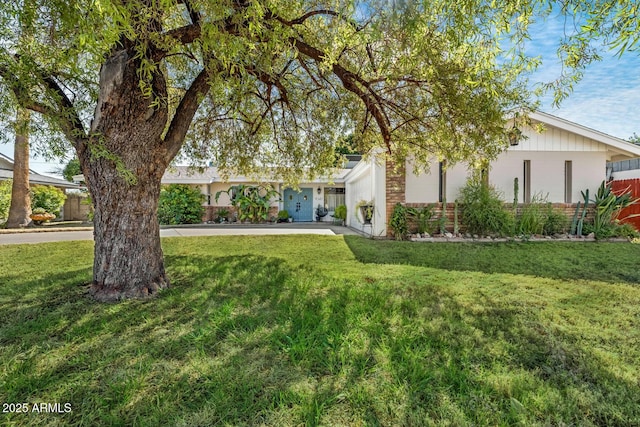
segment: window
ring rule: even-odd
[[[523,199],[524,203],[531,203],[531,160],[524,160],[523,165]]]
[[[564,174],[564,199],[565,203],[572,203],[572,161],[565,161]]]
[[[334,211],[337,206],[345,204],[345,189],[343,188],[325,187],[324,192],[324,200],[326,208],[330,211]]]
[[[446,198],[446,171],[445,167],[446,165],[444,161],[440,162],[439,163],[439,192],[438,201],[442,203]]]

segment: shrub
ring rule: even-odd
[[[429,232],[428,233],[432,234],[434,230],[434,225],[430,222],[433,216],[434,207],[433,205],[429,205],[421,208],[407,208],[407,212],[410,217],[415,220],[417,227],[417,232],[421,234]]]
[[[626,223],[616,223],[615,232],[615,237],[621,237],[636,238],[640,237],[640,234],[632,224]]]
[[[618,223],[616,221],[621,210],[639,201],[640,199],[634,199],[629,188],[620,192],[614,193],[610,185],[602,181],[593,201],[595,205],[595,214],[593,222],[593,231],[597,239],[611,237],[618,237],[617,234]]]
[[[287,222],[289,217],[289,214],[287,210],[280,210],[277,215],[277,221],[281,223],[282,222]]]
[[[216,222],[221,223],[228,221],[229,211],[228,209],[220,208],[222,209],[218,209],[217,214]]]
[[[262,222],[268,220],[268,212],[272,201],[280,196],[279,192],[272,188],[270,185],[266,186],[261,185],[257,186],[247,185],[242,184],[240,185],[231,187],[227,190],[217,192],[215,196],[216,203],[218,201],[221,194],[225,193],[229,196],[232,206],[236,208],[239,221],[249,221],[252,223]]]
[[[543,235],[551,235],[564,233],[568,232],[569,220],[565,213],[554,208],[551,203],[547,203],[546,208],[546,217],[543,228]]]
[[[345,221],[347,217],[347,209],[345,205],[338,205],[335,209],[333,216],[335,218],[340,220]]]
[[[480,235],[512,235],[514,227],[514,218],[512,213],[506,209],[499,193],[492,186],[485,184],[478,180],[470,179],[461,191],[459,200],[462,208],[461,220],[462,224],[468,233]]]
[[[389,222],[389,226],[391,227],[394,236],[396,240],[403,240],[407,237],[408,233],[408,225],[407,218],[409,210],[404,206],[400,203],[396,203]]]
[[[7,221],[11,198],[12,184],[12,180],[6,180],[4,181],[0,181],[0,223]]]
[[[204,196],[199,189],[188,185],[180,184],[171,184],[162,188],[160,195],[158,210],[158,217],[161,224],[175,225],[176,224],[193,224],[202,222],[202,218],[204,211],[202,204],[204,200]]]
[[[31,206],[32,210],[39,208],[43,208],[48,213],[58,216],[66,198],[65,192],[55,187],[51,186],[36,185],[31,187]]]
[[[533,235],[538,235],[543,234],[546,217],[546,212],[545,205],[541,203],[542,199],[539,195],[534,195],[531,202],[524,205],[521,210],[516,222],[516,234],[528,236]]]

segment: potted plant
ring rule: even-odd
[[[368,201],[362,200],[356,204],[356,208],[359,210],[362,221],[365,225],[370,225],[373,217],[374,209],[374,205],[373,201]]]
[[[44,222],[50,221],[51,220],[55,218],[55,215],[46,212],[44,208],[34,208],[30,217],[36,225],[40,225]]]
[[[289,214],[287,210],[280,210],[278,213],[277,218],[277,222],[279,223],[288,222],[289,218]]]
[[[335,210],[333,216],[335,219],[340,221],[341,225],[344,225],[347,217],[347,209],[345,205],[340,205],[335,208]]]

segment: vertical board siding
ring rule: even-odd
[[[628,179],[624,180],[615,180],[611,182],[611,188],[616,193],[624,191],[629,188],[633,198],[640,198],[640,179]],[[640,217],[628,218],[631,215],[636,215],[640,214],[640,203],[637,203],[622,210],[618,217],[622,222],[631,224],[638,230],[640,230]]]

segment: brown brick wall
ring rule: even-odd
[[[392,231],[389,225],[389,221],[396,203],[405,203],[406,175],[405,166],[396,166],[394,162],[387,160],[386,163],[386,210],[387,232],[387,237],[392,236]]]

